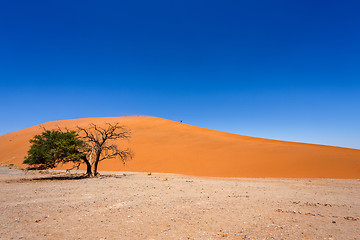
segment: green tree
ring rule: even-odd
[[[78,134],[76,131],[72,131],[68,130],[64,132],[60,130],[46,130],[39,135],[36,135],[30,140],[31,146],[25,159],[23,163],[31,165],[39,169],[48,169],[54,168],[61,163],[73,162],[77,166],[86,158],[86,154],[80,149],[86,149],[86,144],[82,140],[78,138]]]
[[[64,132],[59,129],[57,130],[45,130],[41,135],[37,135],[32,139],[30,140],[31,146],[23,163],[31,165],[38,169],[49,169],[57,167],[58,165],[70,162],[74,163],[74,167],[79,167],[81,163],[85,163],[87,167],[86,175],[90,177],[99,175],[97,171],[99,162],[107,159],[118,158],[124,163],[133,158],[133,153],[128,149],[120,149],[118,140],[130,138],[130,131],[116,123],[113,124],[107,123],[104,128],[91,123],[87,128],[78,127],[78,132],[67,130]]]

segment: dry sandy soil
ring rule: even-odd
[[[229,178],[208,178],[169,174],[123,173],[102,172],[101,178],[64,180],[50,179],[62,176],[66,173],[38,174],[0,167],[0,239],[360,239],[360,180],[321,179]],[[35,179],[40,177],[49,179]]]

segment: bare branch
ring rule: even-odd
[[[119,150],[119,143],[114,141],[119,139],[129,140],[131,133],[128,129],[123,126],[120,126],[119,123],[106,123],[106,127],[97,126],[95,123],[91,123],[88,128],[85,128],[77,126],[79,133],[81,139],[86,142],[89,147],[87,157],[87,161],[92,167],[94,164],[94,176],[97,172],[97,166],[99,162],[107,159],[118,158],[124,163],[133,158],[133,153],[129,149],[123,150]]]

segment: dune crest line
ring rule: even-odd
[[[91,123],[102,125],[108,122],[118,122],[132,130],[132,136],[129,143],[125,142],[121,143],[131,148],[135,154],[134,159],[123,166],[122,162],[116,159],[100,162],[99,171],[123,171],[146,172],[174,173],[198,176],[223,177],[251,177],[260,178],[264,177],[283,178],[329,178],[360,179],[360,150],[312,144],[291,142],[259,138],[239,135],[212,130],[154,117],[108,117],[104,118],[89,118],[55,121],[49,122],[0,136],[0,162],[13,159],[5,164],[21,165],[29,147],[29,141],[34,135],[42,132],[41,126],[49,129],[66,127],[73,130],[78,126],[84,127]],[[68,166],[60,166],[62,170]]]

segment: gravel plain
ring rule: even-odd
[[[154,239],[360,239],[360,180],[320,179],[232,178],[209,178],[160,173],[102,172],[100,178],[76,179],[76,175],[58,171],[52,171],[48,173],[25,171],[0,166],[0,239]]]

